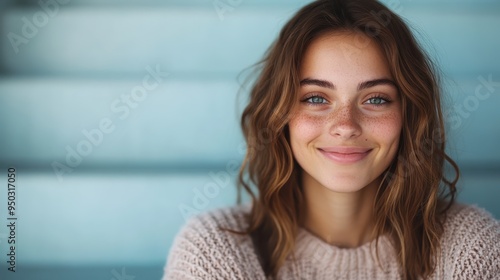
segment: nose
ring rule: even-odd
[[[349,105],[345,105],[331,113],[330,120],[331,118],[330,134],[335,137],[344,140],[346,140],[358,137],[361,133],[361,127],[358,120],[358,115],[356,110],[353,106]]]

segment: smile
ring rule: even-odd
[[[325,157],[338,163],[344,163],[342,164],[350,163],[354,163],[360,161],[366,157],[373,149],[368,148],[356,147],[350,147],[340,146],[338,147],[331,147],[317,148]]]

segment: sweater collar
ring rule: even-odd
[[[382,267],[388,267],[383,264],[389,262],[394,263],[396,260],[393,247],[388,236],[384,234],[378,238],[378,244],[375,240],[365,243],[358,247],[354,248],[341,248],[327,243],[303,227],[299,227],[298,233],[295,246],[295,255],[297,259],[306,259],[312,261],[317,265],[333,268],[337,270],[356,269],[358,265],[366,268],[378,266],[375,247],[378,246],[378,254],[380,262],[382,262]]]

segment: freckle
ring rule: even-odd
[[[320,116],[304,113],[303,114],[299,114],[295,116],[293,122],[297,124],[305,129],[310,129],[317,126],[322,124],[325,120]]]

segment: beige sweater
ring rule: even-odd
[[[243,216],[250,210],[248,204],[229,208],[213,210],[190,219],[177,236],[171,249],[165,269],[164,280],[173,279],[266,279],[260,265],[251,240],[248,236],[238,236],[228,232],[219,230],[219,226],[239,230],[243,230],[247,224]],[[435,271],[430,279],[500,279],[500,223],[487,212],[477,207],[455,204],[450,210],[450,215],[445,224],[445,230],[441,243],[441,254]],[[356,248],[343,249],[328,244],[301,227],[297,238],[295,263],[289,257],[279,271],[277,279],[401,279],[400,270],[391,244],[386,236],[379,238],[379,256],[382,267],[378,265],[376,258],[372,258],[374,250],[370,248],[371,242]]]

